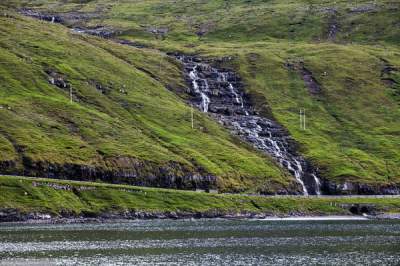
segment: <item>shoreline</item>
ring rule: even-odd
[[[132,222],[136,221],[157,220],[216,220],[220,219],[229,220],[244,220],[267,221],[311,221],[359,221],[382,220],[400,220],[400,213],[386,213],[371,215],[353,215],[339,214],[335,215],[307,214],[282,215],[266,214],[252,214],[248,213],[242,214],[222,214],[208,215],[200,213],[195,214],[163,213],[165,214],[147,213],[140,213],[142,214],[135,217],[127,217],[126,215],[106,214],[100,215],[96,217],[86,217],[82,216],[72,217],[55,217],[48,214],[30,214],[30,217],[22,217],[26,219],[18,219],[15,217],[1,217],[0,221],[0,225],[9,224],[78,224],[101,223]]]
[[[50,223],[70,223],[99,222],[119,219],[130,220],[223,218],[228,219],[257,219],[294,217],[343,215],[348,216],[359,216],[368,215],[372,218],[398,218],[400,213],[400,198],[349,197],[268,197],[253,195],[229,194],[221,194],[154,188],[72,181],[63,181],[51,179],[26,178],[7,176],[0,176],[0,222],[44,221]]]

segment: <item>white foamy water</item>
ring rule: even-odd
[[[260,220],[271,221],[362,221],[369,220],[369,218],[368,217],[358,216],[305,216],[301,217],[270,217],[262,219]]]
[[[241,87],[237,76],[234,72],[223,69],[214,68],[210,65],[192,57],[180,56],[179,58],[185,65],[191,85],[190,93],[194,97],[193,102],[202,112],[214,114],[214,118],[229,128],[232,132],[251,144],[256,148],[272,156],[280,165],[288,170],[299,184],[304,195],[314,194],[321,195],[321,183],[316,174],[309,166],[305,159],[293,151],[293,146],[290,145],[289,137],[286,131],[275,122],[259,115],[255,111],[248,100],[245,104],[244,93]]]

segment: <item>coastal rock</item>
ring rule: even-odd
[[[374,185],[370,185],[362,183],[350,182],[344,182],[342,183],[325,180],[322,183],[322,189],[328,194],[335,195],[339,194],[346,195],[354,195],[352,194],[361,195],[400,195],[400,185],[398,184]]]
[[[21,213],[18,209],[8,208],[3,208],[1,209],[0,210],[0,222],[7,222],[22,221],[26,221],[28,218],[28,216]]]

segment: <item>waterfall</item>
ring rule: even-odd
[[[316,195],[321,195],[321,183],[318,177],[313,173],[312,176],[314,179],[315,184],[316,182],[316,192],[315,190]]]
[[[237,104],[238,103],[242,105],[240,106],[243,107],[243,101],[235,91],[233,85],[230,83],[229,82],[229,87],[231,91],[231,92],[234,96]]]
[[[194,104],[202,111],[208,113],[224,125],[230,129],[233,134],[237,135],[249,143],[254,147],[272,156],[280,165],[288,170],[299,184],[304,195],[313,194],[320,194],[320,181],[314,171],[309,171],[308,163],[293,150],[295,150],[290,141],[290,137],[284,128],[278,124],[276,122],[258,115],[244,97],[240,78],[232,71],[214,68],[197,58],[186,56],[179,56],[178,59],[183,63],[188,74],[188,81],[191,85],[190,92],[194,98],[192,104]]]
[[[197,69],[198,65],[195,65],[192,70],[193,71],[190,71],[189,75],[192,81],[192,85],[194,89],[195,93],[197,93],[200,95],[201,99],[201,110],[204,112],[208,112],[208,107],[210,103],[210,100],[206,93],[207,93],[208,89],[208,81],[205,79],[202,80],[205,84],[206,85],[204,90],[200,90],[199,81],[200,80],[198,76]]]
[[[308,191],[301,177],[302,177],[303,171],[301,164],[298,160],[294,159],[295,162],[297,167],[297,170],[295,170],[295,176],[297,181],[301,184],[303,191],[305,195],[308,195]]]

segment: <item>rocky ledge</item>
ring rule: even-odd
[[[218,218],[224,218],[228,219],[239,218],[263,218],[272,216],[272,213],[264,214],[248,212],[234,213],[214,211],[198,212],[172,212],[168,211],[164,212],[154,212],[136,211],[134,210],[122,212],[113,212],[95,213],[85,212],[79,215],[63,212],[58,215],[53,215],[46,213],[31,212],[25,213],[13,208],[9,208],[5,209],[0,209],[0,222],[10,222],[53,223],[77,223],[98,222],[102,222],[116,220],[139,220],[162,219],[187,219]],[[302,215],[299,212],[297,216]]]

